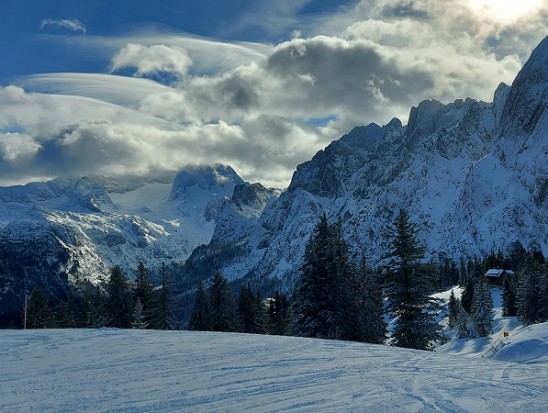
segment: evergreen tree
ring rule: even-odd
[[[110,279],[107,286],[108,294],[108,299],[107,304],[109,319],[109,326],[114,327],[126,328],[130,327],[131,321],[132,306],[129,287],[125,276],[119,266],[115,266],[111,271]]]
[[[474,294],[474,290],[476,282],[475,282],[478,278],[475,271],[473,275],[467,279],[462,292],[461,299],[461,305],[466,312],[469,313],[472,311],[472,307]]]
[[[27,328],[31,329],[46,328],[50,328],[54,326],[54,316],[46,299],[46,298],[40,289],[37,286],[32,292],[27,303]]]
[[[130,326],[134,329],[143,329],[147,328],[148,324],[145,320],[144,307],[141,301],[140,297],[138,297],[135,304],[133,314],[133,320]]]
[[[540,297],[539,302],[539,310],[537,316],[538,322],[548,322],[548,264],[545,262],[542,267],[540,275],[539,292]]]
[[[160,271],[160,285],[156,295],[155,305],[153,311],[151,325],[153,329],[168,330],[173,329],[173,321],[171,284],[166,269],[165,264],[162,264]]]
[[[297,335],[309,337],[340,339],[356,339],[360,336],[357,323],[356,292],[356,287],[353,280],[357,274],[348,257],[348,246],[342,236],[342,226],[340,222],[330,226],[324,214],[316,227],[305,249],[304,261],[295,291],[293,329]]]
[[[545,265],[540,264],[534,256],[528,256],[522,269],[519,273],[518,280],[518,286],[516,300],[518,316],[524,324],[530,324],[548,321],[547,303],[548,299],[547,295],[548,291],[548,273]]]
[[[430,284],[429,275],[421,264],[424,254],[424,247],[418,242],[416,225],[410,221],[408,213],[402,209],[398,214],[394,222],[387,230],[385,234],[388,240],[388,251],[384,258],[388,259],[387,269],[388,273],[388,285],[389,309],[396,320],[391,344],[395,346],[419,349],[432,349],[435,342],[442,338],[441,327],[436,321],[437,301],[429,296]]]
[[[145,324],[149,325],[153,324],[153,320],[155,309],[154,289],[151,283],[150,285],[148,271],[142,262],[138,265],[135,283],[134,296],[134,301],[140,300],[143,310],[143,319]]]
[[[449,327],[454,327],[457,323],[458,316],[459,314],[460,304],[460,300],[456,299],[453,289],[451,289],[451,292],[448,305],[448,321]]]
[[[248,284],[241,288],[238,297],[236,314],[237,318],[238,331],[246,333],[255,333],[257,325],[257,310],[255,296],[252,291],[250,285]]]
[[[360,275],[356,267],[350,260],[350,248],[343,236],[343,229],[342,222],[340,219],[330,227],[331,235],[331,257],[332,275],[334,287],[333,293],[335,304],[335,320],[338,326],[338,331],[337,336],[331,337],[346,340],[351,340],[360,341],[361,332],[359,322],[360,309],[359,306],[359,299],[360,295],[363,291],[364,281],[360,279]]]
[[[466,263],[464,257],[461,257],[459,263],[459,277],[458,284],[463,286],[468,278],[468,275]]]
[[[235,327],[235,315],[234,302],[231,290],[227,280],[221,273],[215,273],[209,292],[212,320],[212,331],[234,331]]]
[[[509,257],[507,259],[505,268],[511,269],[515,271],[519,270],[523,264],[527,253],[525,249],[519,241],[515,241],[517,242],[512,243],[510,247]]]
[[[365,258],[362,257],[359,274],[360,274],[360,281],[358,301],[358,320],[360,331],[359,341],[377,344],[381,344],[385,342],[387,325],[384,319],[384,305],[382,297],[382,288],[380,280],[380,274],[369,268],[366,264]]]
[[[269,329],[268,311],[267,307],[261,298],[260,294],[258,291],[255,296],[256,320],[255,334],[267,334]]]
[[[456,326],[457,326],[457,338],[473,338],[477,336],[474,327],[472,320],[470,316],[462,306],[460,306],[459,309]]]
[[[516,290],[515,281],[514,277],[506,275],[503,280],[503,316],[507,317],[510,316],[517,316],[516,295]]]
[[[73,296],[71,289],[69,289],[69,294],[66,301],[61,301],[56,307],[54,313],[55,322],[54,323],[55,327],[60,328],[76,328],[78,325],[77,317],[79,312],[78,306],[76,302],[76,297]]]
[[[211,310],[209,302],[209,298],[205,289],[204,283],[202,281],[199,286],[199,287],[194,306],[191,317],[189,323],[189,329],[195,331],[208,331],[212,330],[212,325]]]
[[[276,291],[273,297],[270,301],[269,306],[269,333],[272,335],[284,335],[288,333],[289,319],[289,302],[285,295],[283,295],[280,291]]]
[[[95,289],[95,295],[93,299],[89,299],[88,304],[89,311],[86,325],[89,327],[98,328],[107,326],[109,318],[108,315],[108,307],[106,299],[101,286],[97,285]]]
[[[57,328],[73,328],[77,327],[77,323],[73,306],[70,300],[66,302],[62,301],[56,307],[54,313],[54,326]]]
[[[301,269],[301,273],[296,290],[297,294],[294,301],[295,307],[295,318],[294,325],[297,335],[301,336],[323,338],[332,338],[336,330],[335,301],[333,296],[334,284],[332,277],[332,265],[330,252],[331,233],[327,217],[323,214],[305,248],[304,263]]]
[[[493,318],[493,303],[489,287],[484,284],[483,277],[480,277],[478,282],[475,288],[472,309],[472,319],[475,332],[478,337],[486,337],[492,332]]]

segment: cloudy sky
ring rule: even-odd
[[[143,173],[164,169],[175,170],[187,164],[229,163],[244,179],[285,188],[295,167],[354,126],[374,122],[383,124],[398,116],[405,125],[410,107],[432,97],[445,103],[467,97],[490,101],[499,82],[510,83],[533,49],[547,33],[548,2],[541,0],[209,0],[4,0],[0,20],[0,186],[65,175]]]

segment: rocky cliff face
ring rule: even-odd
[[[375,124],[356,128],[315,155],[310,161],[298,166],[288,189],[277,199],[266,206],[256,225],[233,237],[231,231],[218,231],[208,247],[195,252],[193,259],[212,263],[210,270],[219,270],[232,279],[247,277],[263,280],[277,279],[282,286],[290,287],[301,263],[304,247],[320,214],[325,213],[331,220],[342,218],[346,236],[357,256],[363,252],[374,262],[378,262],[382,252],[382,231],[400,208],[406,208],[419,227],[430,258],[486,255],[491,251],[506,250],[515,240],[530,248],[539,248],[548,255],[548,115],[546,109],[548,98],[548,37],[533,52],[511,87],[503,84],[496,90],[493,103],[479,102],[471,99],[459,100],[446,105],[432,100],[422,102],[411,110],[407,127],[396,119],[382,127]],[[240,246],[227,257],[219,258],[219,245],[232,245],[237,239]],[[218,225],[227,225],[221,220]]]

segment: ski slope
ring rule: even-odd
[[[357,343],[286,337],[201,332],[100,329],[91,330],[0,330],[0,412],[326,412],[545,412],[548,405],[548,357],[535,357],[535,364],[527,364],[527,357],[520,357],[521,363],[455,355],[416,351]],[[536,326],[536,337],[546,336],[548,324]],[[525,329],[529,346],[534,339],[531,330]],[[518,332],[513,338],[513,345],[519,345],[520,337]]]

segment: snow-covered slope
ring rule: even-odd
[[[456,354],[462,357],[491,359],[508,362],[516,362],[530,364],[548,364],[548,323],[544,323],[526,326],[521,323],[517,317],[503,317],[502,312],[503,301],[502,290],[498,288],[491,288],[491,294],[494,305],[494,313],[492,334],[487,337],[457,339],[455,329],[448,330],[450,341],[436,349],[437,353]],[[451,290],[436,296],[441,299],[447,304]],[[460,299],[461,288],[454,288],[455,296]]]
[[[326,213],[330,219],[342,219],[346,236],[357,257],[363,252],[375,263],[382,254],[382,231],[392,220],[400,208],[406,208],[418,226],[430,257],[447,256],[453,257],[485,255],[493,251],[505,250],[517,240],[527,248],[539,248],[548,255],[548,56],[548,36],[536,49],[511,86],[501,85],[495,92],[493,103],[478,102],[471,99],[461,100],[445,105],[435,101],[425,101],[411,109],[408,126],[395,119],[383,127],[374,124],[356,128],[315,155],[309,162],[299,165],[287,190],[265,208],[256,226],[243,241],[239,233],[240,248],[226,260],[215,255],[219,245],[230,245],[235,239],[226,230],[213,240],[209,249],[195,252],[191,260],[208,260],[218,262],[217,269],[231,279],[246,275],[261,280],[278,278],[283,286],[290,288],[302,258],[304,247],[321,213]]]
[[[231,200],[235,188],[250,187],[229,166],[189,167],[177,173],[143,177],[90,177],[75,179],[58,179],[48,182],[0,188],[0,316],[11,311],[20,311],[23,296],[37,286],[50,296],[61,297],[67,293],[68,283],[96,282],[108,278],[111,266],[120,265],[131,278],[140,261],[153,272],[162,264],[182,263],[198,245],[210,242],[215,229],[215,222],[220,212],[233,204]],[[248,224],[259,216],[271,191],[264,189],[262,198],[242,205]]]
[[[203,332],[99,329],[91,330],[4,330],[0,336],[0,359],[3,365],[0,392],[0,412],[38,411],[43,412],[272,412],[460,412],[491,413],[545,412],[548,404],[548,365],[545,360],[530,364],[484,359],[473,359],[452,355],[408,350],[378,345],[302,338]],[[538,328],[547,331],[548,324]]]

